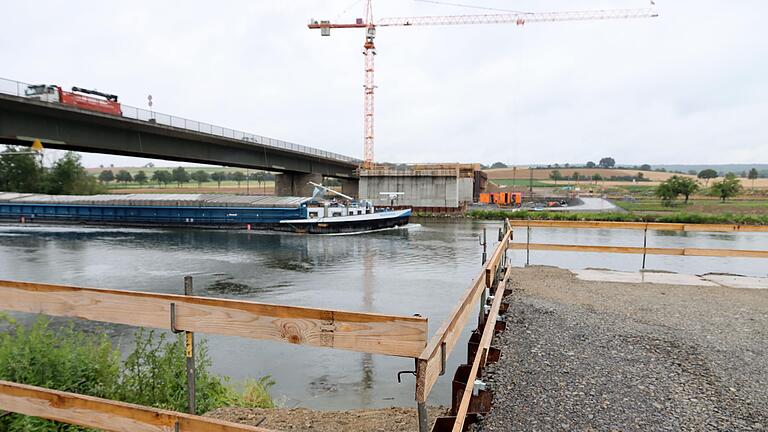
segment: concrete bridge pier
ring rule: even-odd
[[[314,188],[309,182],[313,182],[322,184],[323,179],[323,175],[319,173],[308,173],[287,172],[275,175],[275,195],[280,196],[291,196],[308,197],[312,196]]]
[[[313,182],[323,185],[323,174],[313,173],[285,172],[275,176],[275,195],[280,196],[296,196],[311,197],[315,187],[308,183]],[[341,192],[352,197],[357,197],[359,193],[359,179],[339,179],[341,183]]]
[[[359,197],[359,191],[360,179],[340,179],[341,185],[341,192],[346,195],[357,198]]]

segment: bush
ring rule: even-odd
[[[120,350],[112,345],[105,334],[93,334],[74,330],[72,323],[59,329],[52,329],[47,318],[41,317],[28,329],[6,316],[0,316],[0,321],[7,323],[8,330],[0,336],[0,379],[25,384],[183,412],[187,410],[186,370],[184,334],[170,340],[165,333],[158,334],[153,330],[139,329],[134,335],[135,348],[121,365]],[[196,341],[196,393],[197,413],[201,414],[220,407],[229,406],[270,408],[275,406],[269,392],[274,383],[269,377],[246,381],[237,387],[229,384],[229,378],[215,375],[210,372],[211,362],[205,340]],[[87,429],[32,417],[13,414],[0,418],[0,431],[82,431]]]

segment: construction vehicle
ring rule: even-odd
[[[121,105],[118,101],[118,96],[97,91],[77,87],[73,87],[71,92],[63,90],[60,86],[40,84],[41,85],[31,85],[25,91],[25,95],[30,98],[40,100],[45,102],[58,103],[85,110],[120,116],[122,115]],[[102,98],[91,97],[93,96],[98,96]]]

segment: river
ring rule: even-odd
[[[492,247],[500,222],[445,221],[425,220],[402,229],[358,235],[312,236],[268,232],[167,229],[143,229],[67,226],[0,225],[0,279],[167,293],[183,293],[183,276],[193,275],[196,295],[295,305],[405,315],[420,314],[428,318],[432,333],[456,305],[457,300],[479,270],[482,250],[477,238],[485,227]],[[402,370],[413,370],[413,360],[212,335],[206,337],[215,372],[231,376],[233,380],[270,375],[276,382],[273,393],[284,405],[323,409],[340,409],[414,405],[414,377],[406,374],[398,385],[395,374]],[[648,231],[648,246],[748,249],[768,249],[768,233],[681,233]],[[647,268],[688,273],[724,272],[766,277],[766,265],[759,259],[648,256]],[[643,231],[586,229],[580,230],[533,228],[531,242],[642,246]],[[531,251],[531,264],[546,264],[569,268],[599,267],[636,271],[641,267],[641,255],[625,255]],[[463,341],[449,358],[448,372],[433,389],[430,403],[449,404],[452,373],[466,356],[466,345]],[[133,327],[108,325],[109,334],[123,346],[129,346]],[[513,265],[525,264],[525,251],[509,252]],[[515,242],[526,241],[526,229],[515,229]],[[93,328],[93,323],[78,322],[78,327]]]

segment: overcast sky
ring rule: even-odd
[[[768,9],[766,0],[715,1],[705,0],[657,0],[658,19],[546,23],[524,25],[474,25],[457,27],[379,28],[376,43],[376,160],[396,162],[482,162],[533,163],[582,162],[612,155],[619,164],[662,163],[768,163],[768,28],[764,22]],[[0,32],[0,77],[29,82],[93,88],[117,94],[125,104],[146,108],[146,96],[152,93],[157,111],[291,141],[362,158],[363,30],[334,30],[330,38],[305,28],[310,18],[350,21],[362,14],[362,3],[350,0],[232,1],[31,1],[2,3],[3,28]],[[565,1],[453,0],[457,3],[529,11],[560,11],[584,9],[647,7],[647,0],[571,0]],[[483,13],[487,11],[408,0],[375,0],[375,17]],[[84,157],[87,166],[137,164],[137,159],[91,154]]]

